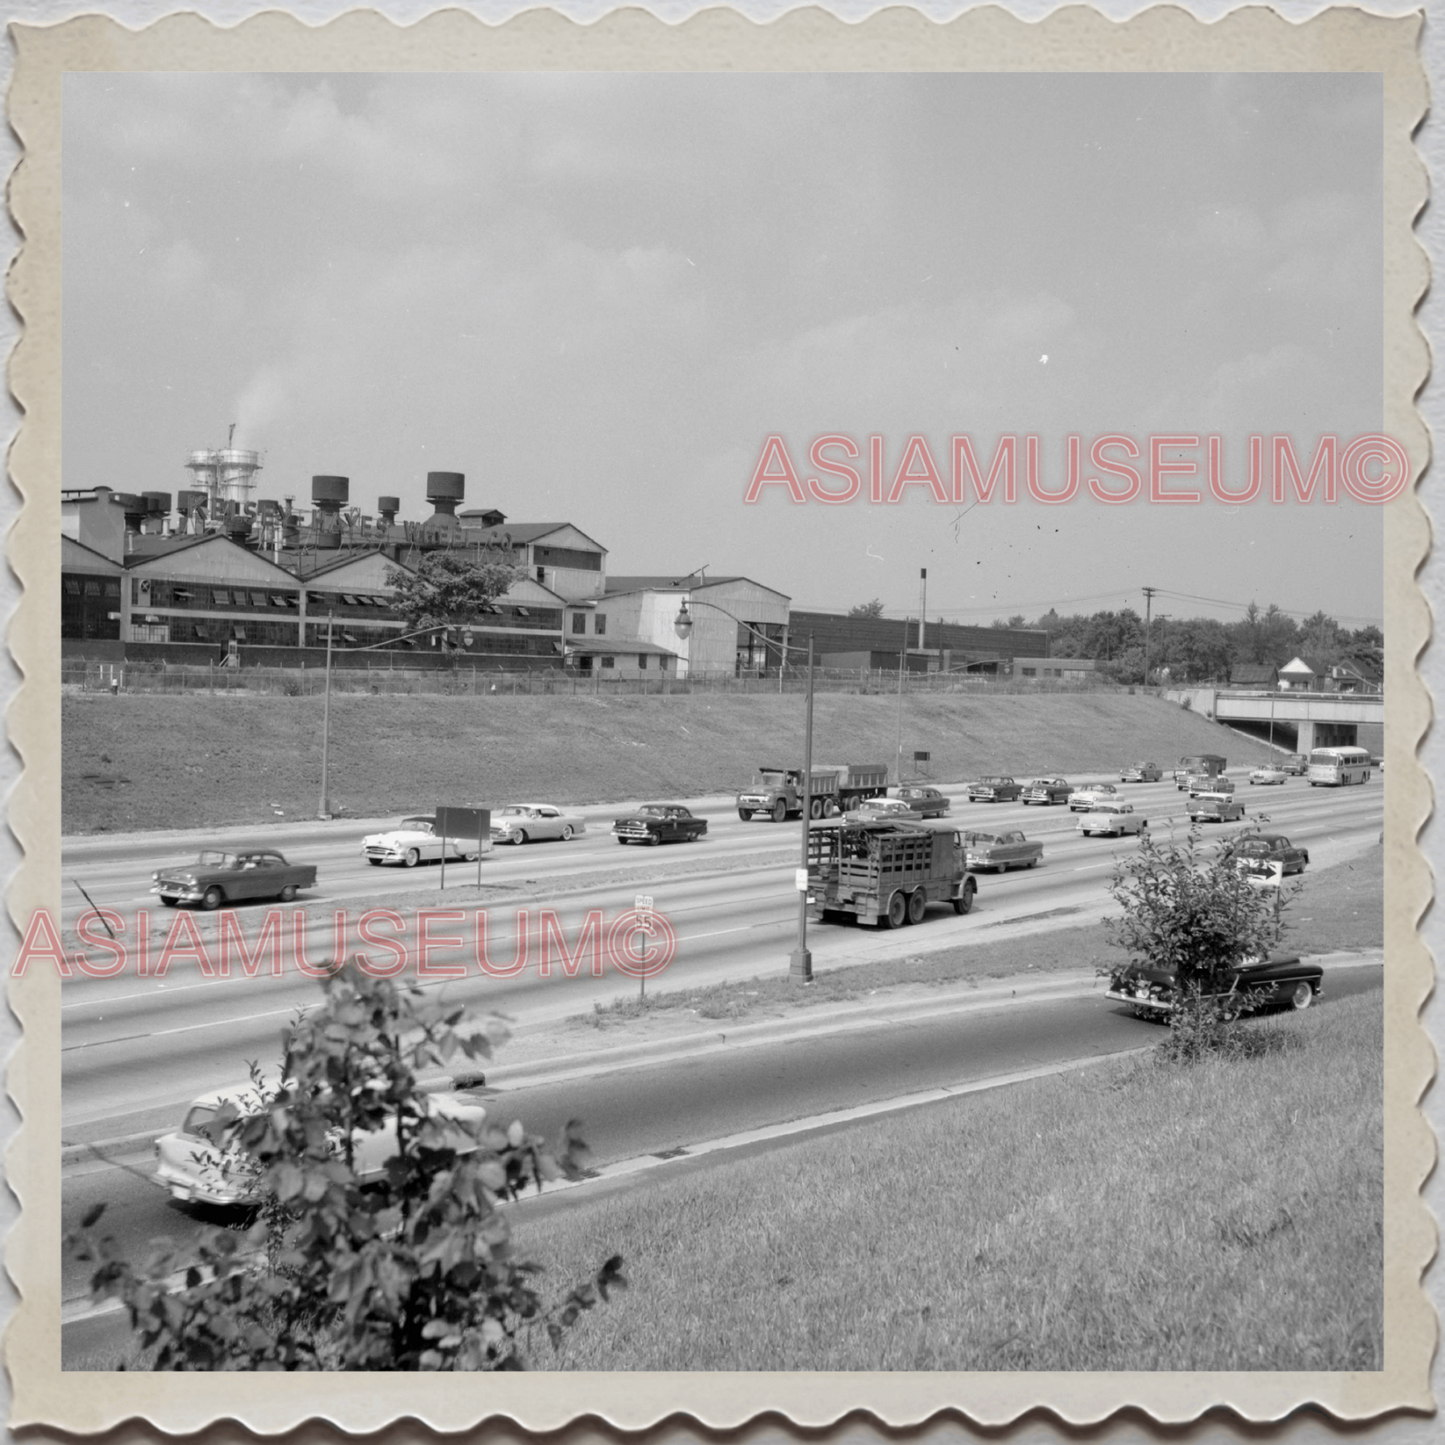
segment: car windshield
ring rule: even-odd
[[[220,850],[203,850],[199,857],[199,864],[204,867],[217,868],[232,868],[238,865],[235,855]]]
[[[503,808],[501,811],[501,816],[523,816],[525,810],[519,806],[512,805]]]
[[[433,834],[433,820],[429,817],[410,817],[403,820],[400,826],[402,830],[428,834]]]

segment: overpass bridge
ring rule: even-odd
[[[1282,724],[1296,732],[1296,751],[1306,754],[1314,748],[1357,744],[1360,725],[1384,723],[1384,694],[1327,693],[1302,690],[1246,690],[1194,687],[1168,690],[1166,696],[1207,717],[1225,723]]]

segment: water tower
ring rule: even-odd
[[[197,450],[190,453],[185,464],[192,474],[194,488],[206,492],[208,517],[214,518],[226,510],[225,503],[234,503],[232,510],[242,510],[251,500],[256,485],[255,475],[262,467],[260,452],[232,448],[229,443],[234,434],[235,424],[231,425],[227,448]]]

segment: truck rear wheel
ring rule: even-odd
[[[969,913],[972,909],[976,892],[976,886],[971,877],[965,880],[962,895],[951,902],[956,914],[963,915]]]
[[[822,818],[824,810],[823,799],[814,797],[810,800],[809,807],[809,817],[814,820]]]
[[[780,799],[776,801],[772,810],[772,820],[776,823],[781,823],[785,821],[787,816],[787,808],[785,800]]]
[[[910,895],[907,906],[907,916],[909,924],[916,924],[921,923],[925,915],[927,904],[926,890],[920,888]]]
[[[900,891],[895,893],[890,897],[885,917],[887,927],[895,929],[903,927],[909,913],[907,896]]]

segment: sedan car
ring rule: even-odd
[[[179,1129],[155,1139],[156,1181],[178,1200],[218,1206],[247,1206],[257,1201],[260,1170],[256,1160],[239,1147],[238,1136],[244,1122],[269,1108],[268,1102],[252,1083],[205,1093],[192,1102]],[[476,1133],[487,1113],[475,1095],[462,1091],[427,1094],[427,1105],[433,1117],[455,1122],[456,1128],[447,1142],[461,1154],[476,1149]],[[353,1168],[362,1181],[379,1178],[397,1151],[395,1120],[380,1129],[354,1132],[352,1143]],[[332,1142],[340,1154],[340,1138]]]
[[[905,821],[921,819],[924,815],[903,798],[882,797],[862,799],[854,809],[850,809],[847,815],[850,819],[874,819],[878,818],[901,819]]]
[[[969,783],[967,794],[969,802],[989,802],[1018,801],[1023,790],[1021,784],[1011,777],[1005,776],[988,776],[976,779]]]
[[[923,817],[935,817],[949,814],[951,807],[950,800],[934,787],[916,784],[911,784],[898,787],[893,794],[895,798],[906,803],[909,808]]]
[[[1092,807],[1080,817],[1077,826],[1078,831],[1087,836],[1120,836],[1140,833],[1148,829],[1147,818],[1135,813],[1131,803],[1105,802]]]
[[[1234,852],[1236,862],[1244,872],[1267,876],[1276,862],[1282,864],[1285,875],[1302,873],[1309,864],[1309,854],[1306,848],[1295,846],[1284,835],[1265,833],[1245,836],[1237,841]]]
[[[637,811],[616,820],[611,831],[620,844],[634,843],[656,845],[668,842],[694,842],[707,832],[707,820],[692,815],[688,809],[680,805],[660,803],[650,803],[641,806]]]
[[[1268,786],[1285,784],[1289,775],[1282,767],[1274,765],[1263,765],[1251,769],[1248,780],[1250,785],[1263,785]]]
[[[1207,822],[1236,821],[1245,815],[1244,805],[1230,794],[1222,793],[1204,793],[1190,796],[1187,806],[1188,815],[1192,821]]]
[[[966,867],[971,870],[993,870],[1003,872],[1010,868],[1033,868],[1041,860],[1044,846],[1040,842],[1027,840],[1021,831],[1013,830],[996,833],[970,832],[964,833],[965,857]]]
[[[1295,753],[1288,756],[1281,765],[1283,771],[1292,776],[1306,776],[1308,772],[1308,758],[1302,754]]]
[[[447,861],[459,860],[474,861],[480,856],[478,839],[444,838],[438,830],[435,815],[413,815],[402,819],[396,828],[386,832],[366,836],[362,842],[362,854],[373,867],[393,863],[412,868],[422,863],[442,860],[444,848]]]
[[[558,840],[569,841],[574,837],[585,832],[585,821],[579,816],[566,814],[554,805],[542,804],[517,804],[506,806],[491,815],[490,830],[493,841],[519,845],[532,841],[545,840]]]
[[[235,853],[203,849],[196,863],[171,865],[154,872],[151,892],[158,894],[164,904],[171,907],[184,902],[210,910],[227,903],[260,898],[278,898],[285,902],[293,901],[299,889],[313,887],[317,880],[316,866],[289,864],[282,854],[271,849]]]
[[[1069,795],[1068,804],[1071,811],[1085,811],[1096,805],[1116,800],[1119,791],[1112,783],[1082,784]]]
[[[1155,763],[1146,761],[1135,763],[1120,770],[1120,782],[1157,782],[1161,780],[1163,775],[1160,767]]]
[[[1023,791],[1021,797],[1025,805],[1037,804],[1048,806],[1058,803],[1066,803],[1073,791],[1073,785],[1061,777],[1034,779]]]
[[[1305,961],[1295,954],[1275,954],[1264,960],[1248,960],[1227,975],[1227,988],[1214,998],[1241,997],[1240,1011],[1283,1005],[1298,1010],[1307,1008],[1322,991],[1323,974],[1319,964]],[[1137,1017],[1163,1020],[1175,1009],[1176,975],[1172,969],[1133,963],[1113,973],[1105,997],[1126,1004]]]
[[[1188,775],[1186,786],[1191,797],[1206,793],[1234,793],[1234,782],[1222,774],[1212,774],[1200,773]]]

